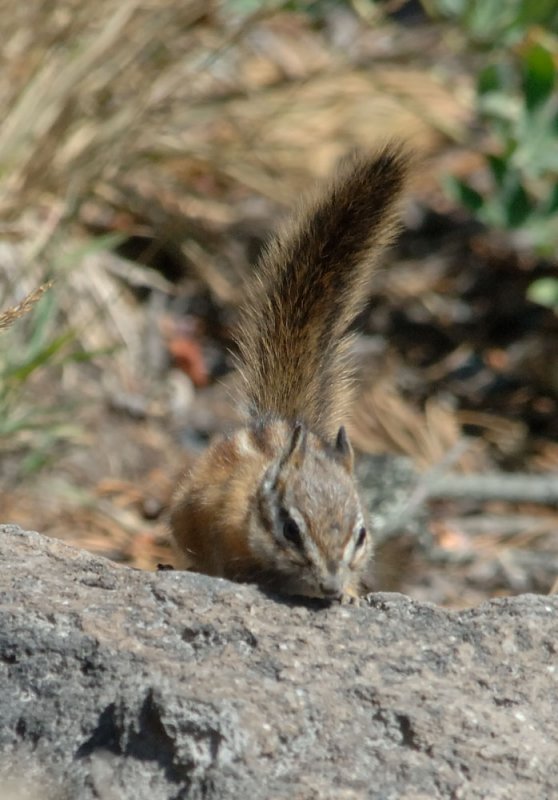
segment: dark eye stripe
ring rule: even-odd
[[[288,516],[284,521],[283,526],[283,535],[286,541],[293,545],[299,550],[303,550],[303,543],[299,527],[295,520]]]
[[[366,539],[366,529],[362,526],[359,531],[355,545],[355,550],[357,550],[361,548],[364,544]]]

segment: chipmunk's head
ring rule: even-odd
[[[372,553],[372,543],[353,478],[353,453],[343,426],[339,431],[335,442],[330,444],[296,424],[287,442],[283,453],[267,470],[259,487],[249,522],[251,547],[261,564],[274,565],[269,574],[265,570],[262,582],[281,592],[335,600],[357,593],[361,577],[369,565]]]

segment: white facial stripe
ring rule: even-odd
[[[303,536],[304,547],[307,555],[313,564],[317,566],[321,569],[323,569],[325,564],[323,556],[320,552],[316,544],[311,537],[307,535],[306,531],[304,531]]]
[[[345,548],[343,552],[342,559],[343,564],[347,564],[351,563],[355,553],[356,545],[356,540],[354,534],[350,539]]]
[[[291,507],[287,509],[288,515],[296,522],[301,532],[306,532],[306,526],[304,518],[298,511],[295,507]]]
[[[235,445],[239,455],[244,456],[249,456],[254,454],[255,450],[249,432],[245,429],[240,429],[235,435]]]
[[[363,519],[359,518],[353,532],[353,534],[344,549],[342,558],[343,564],[350,564],[357,553],[362,553],[366,545],[366,543],[357,551],[356,543],[361,529],[365,527]]]
[[[295,507],[290,507],[288,510],[289,515],[298,525],[306,554],[313,563],[317,565],[323,565],[324,561],[323,557],[313,539],[309,536],[304,518]]]

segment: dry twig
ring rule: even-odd
[[[558,505],[558,475],[547,475],[490,473],[465,475],[450,474],[441,478],[431,485],[429,491],[430,498],[447,499],[475,500],[481,502],[496,500],[517,503],[523,502],[547,505]]]

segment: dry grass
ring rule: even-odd
[[[22,301],[16,305],[1,312],[0,313],[0,330],[9,328],[16,320],[26,315],[47,290],[52,286],[52,282],[48,282],[34,290],[24,297]]]
[[[151,0],[101,0],[95,4],[66,0],[54,3],[3,1],[4,40],[0,92],[3,113],[0,130],[0,233],[17,247],[12,265],[0,257],[0,301],[11,304],[51,274],[60,273],[60,259],[66,263],[57,292],[66,320],[84,339],[84,347],[132,343],[138,330],[134,312],[121,297],[121,282],[95,262],[80,274],[67,268],[68,261],[79,262],[75,222],[119,227],[118,215],[126,214],[125,234],[133,233],[139,219],[148,231],[170,238],[219,302],[235,302],[230,266],[238,261],[230,257],[223,272],[217,266],[214,233],[242,220],[246,212],[238,200],[248,200],[256,193],[275,202],[289,202],[310,178],[327,172],[338,157],[352,146],[369,147],[384,136],[404,131],[418,147],[429,149],[447,134],[458,138],[468,112],[466,81],[457,90],[445,87],[429,68],[397,63],[398,28],[382,26],[382,48],[389,36],[387,57],[370,61],[370,67],[356,69],[344,51],[335,49],[301,17],[274,12],[273,3],[245,21],[233,18],[220,6],[198,0],[169,4]],[[364,27],[350,54],[354,60],[371,60],[378,34]],[[94,337],[82,320],[104,320]]]
[[[367,145],[396,130],[424,145],[431,145],[438,130],[458,137],[466,112],[466,87],[457,93],[446,88],[428,70],[391,63],[358,70],[300,20],[260,12],[257,19],[238,23],[208,4],[193,0],[178,4],[133,0],[124,4],[111,0],[88,4],[67,0],[48,5],[36,0],[23,4],[8,0],[3,3],[4,66],[0,80],[0,98],[4,112],[0,130],[0,163],[3,175],[0,214],[17,220],[25,205],[49,195],[72,206],[96,191],[103,182],[110,184],[142,166],[157,174],[162,163],[175,170],[177,159],[187,159],[276,198],[278,173],[283,172],[282,192],[296,173],[301,177],[323,172],[351,145]],[[307,159],[310,142],[313,158]]]
[[[5,62],[0,90],[0,99],[5,112],[0,129],[0,160],[3,176],[0,210],[3,216],[19,217],[23,203],[28,204],[49,193],[70,205],[89,193],[98,181],[109,178],[114,171],[126,170],[141,151],[137,144],[148,118],[167,101],[165,81],[168,77],[168,63],[176,65],[187,50],[193,49],[190,59],[197,54],[191,27],[205,14],[206,4],[193,1],[167,8],[161,3],[131,1],[124,4],[108,1],[91,4],[67,1],[48,5],[36,0],[27,4],[4,3],[3,17],[5,41]]]
[[[463,433],[456,413],[449,407],[433,398],[429,399],[422,411],[418,409],[399,394],[392,379],[375,380],[373,385],[361,394],[356,401],[350,427],[351,437],[362,452],[374,453],[391,452],[410,457],[420,470],[434,469],[441,464],[466,471],[477,470],[486,463],[480,442],[465,446]],[[451,465],[446,463],[450,453],[457,453],[456,458],[451,460]]]

